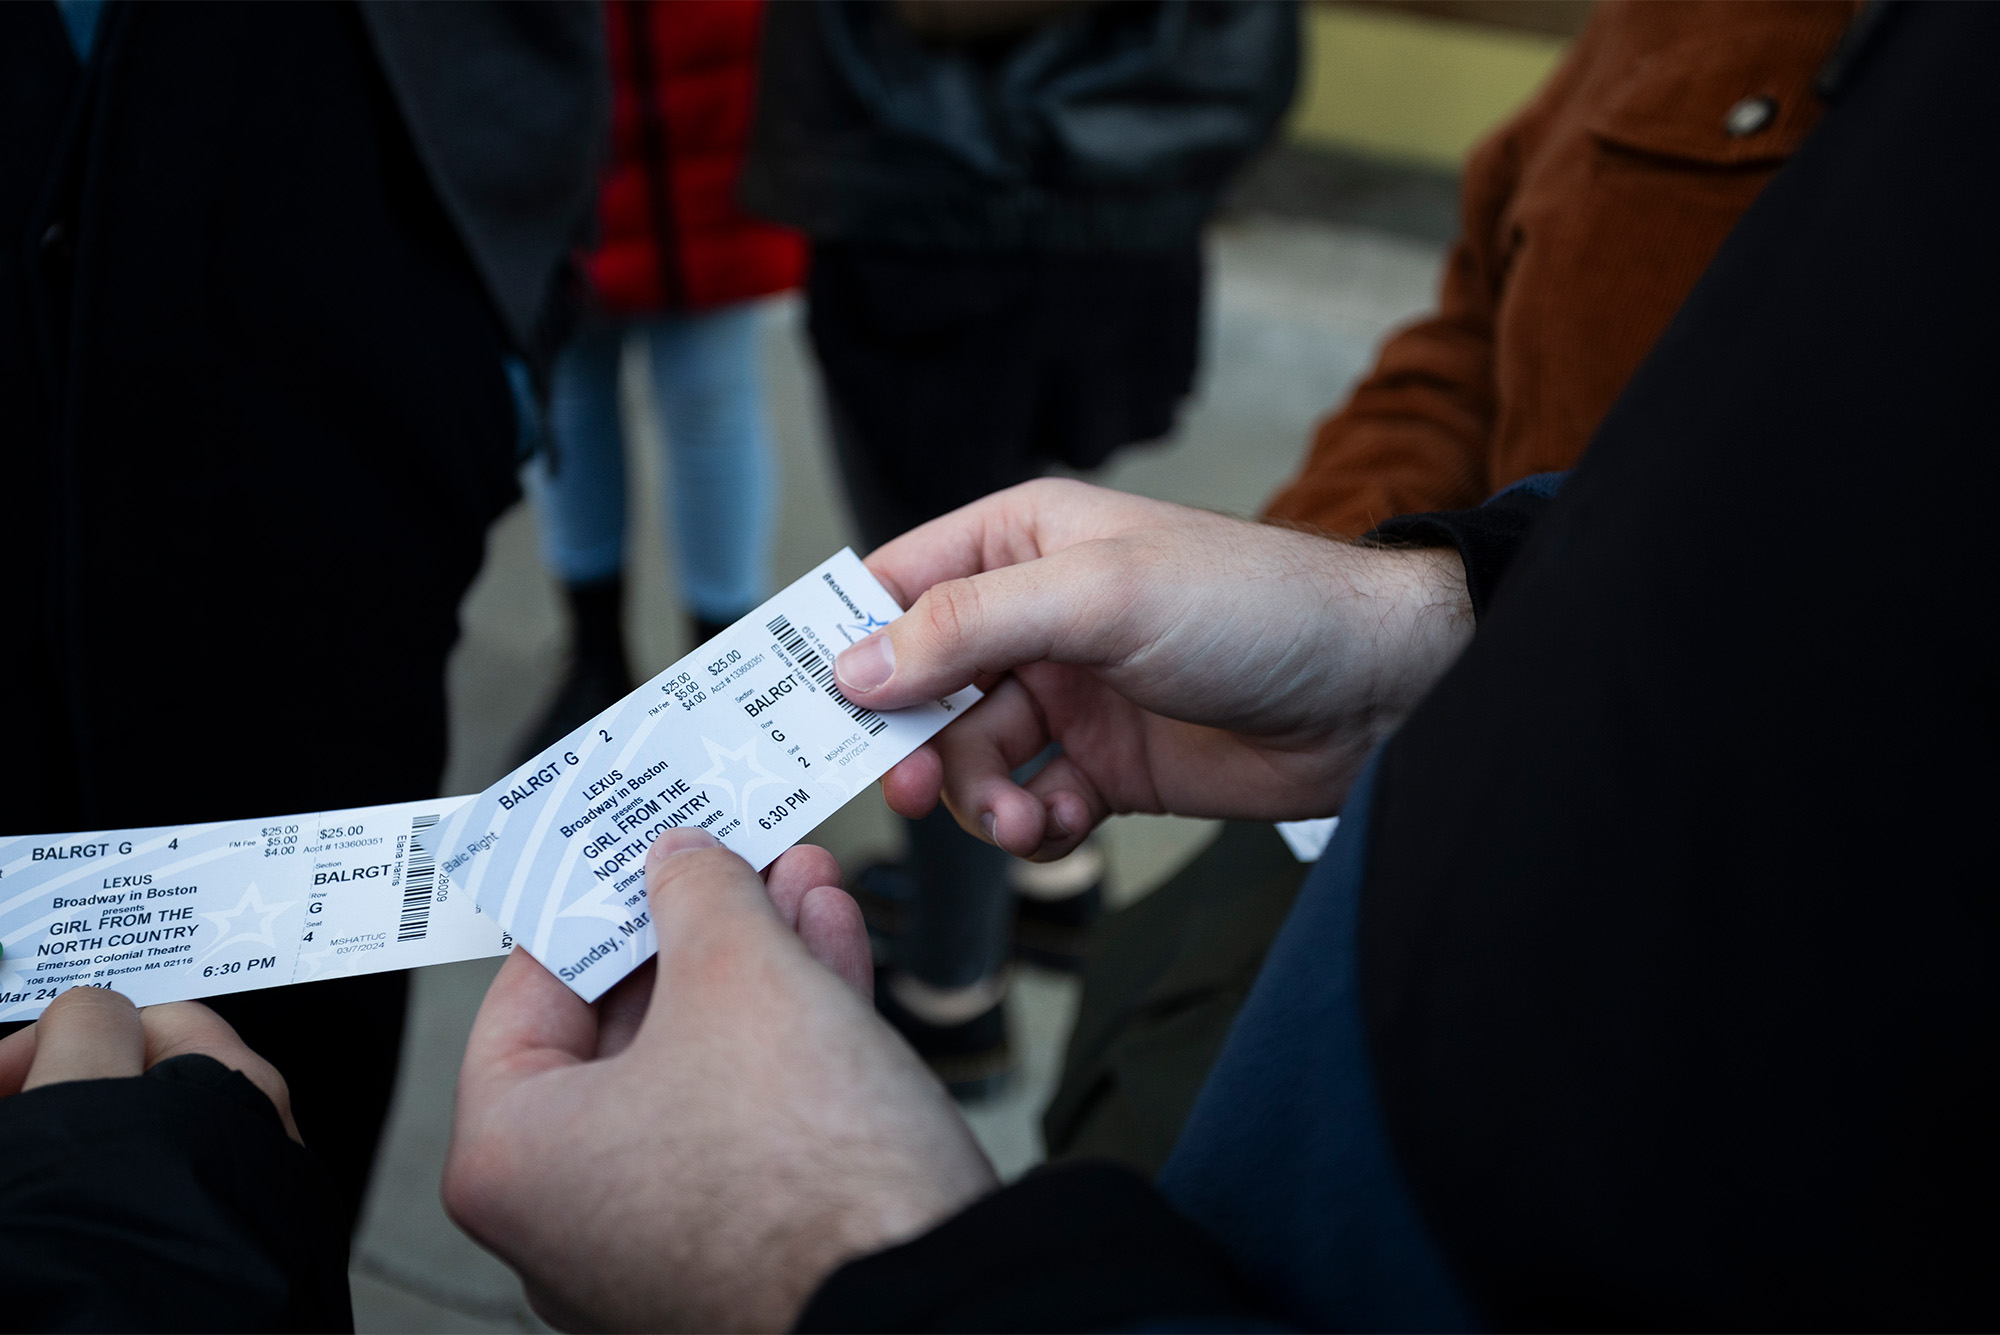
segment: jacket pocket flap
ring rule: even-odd
[[[1640,65],[1588,123],[1589,132],[1606,145],[1653,156],[1718,167],[1774,164],[1788,159],[1816,123],[1823,108],[1811,85],[1818,64],[1801,62],[1796,42],[1751,41],[1723,49],[1705,41],[1697,51],[1683,47],[1662,51]]]

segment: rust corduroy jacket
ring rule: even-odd
[[[1322,422],[1301,473],[1273,498],[1267,513],[1352,537],[1397,514],[1467,507],[1524,476],[1573,466],[1604,416],[1735,223],[1820,117],[1813,80],[1857,8],[1850,0],[1605,0],[1566,58],[1528,107],[1471,153],[1463,176],[1463,231],[1445,270],[1438,313],[1394,334],[1345,407]]]

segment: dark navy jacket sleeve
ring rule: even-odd
[[[986,1198],[911,1242],[856,1260],[834,1273],[810,1300],[797,1325],[801,1331],[894,1331],[1212,1329],[1281,1330],[1214,1242],[1172,1208],[1154,1187],[1129,1169],[1106,1162],[1081,1161],[1044,1169]]]

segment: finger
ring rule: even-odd
[[[944,773],[944,801],[967,831],[1024,857],[1040,848],[1047,835],[1045,813],[1041,802],[1012,780],[1013,771],[1040,753],[1050,738],[1039,708],[1020,681],[1009,677],[979,702],[958,724],[933,738]]]
[[[1044,811],[1043,840],[1039,847],[1021,855],[1036,861],[1052,861],[1075,850],[1110,813],[1110,805],[1082,768],[1067,756],[1058,756],[1025,784],[1028,793]]]
[[[774,907],[787,926],[796,929],[799,925],[799,904],[807,893],[815,887],[840,884],[840,869],[832,854],[817,846],[802,844],[785,851],[764,872],[767,889]]]
[[[0,1040],[0,1098],[10,1097],[20,1092],[33,1062],[36,1049],[36,1025],[29,1024]]]
[[[800,898],[797,933],[813,958],[836,974],[865,1001],[873,1000],[873,961],[865,924],[858,903],[838,886],[827,884],[810,889]]]
[[[895,813],[909,819],[921,819],[934,809],[942,794],[943,774],[942,762],[935,748],[926,743],[885,773],[881,781],[885,801]]]
[[[948,695],[987,674],[1046,659],[1097,665],[1118,659],[1126,649],[1124,640],[1139,620],[1121,615],[1135,600],[1134,570],[1099,543],[1087,543],[1052,556],[930,586],[907,612],[883,629],[841,652],[834,668],[842,692],[868,708],[895,709]]]
[[[1157,525],[1183,508],[1068,479],[1041,478],[996,492],[909,531],[870,554],[865,564],[906,610],[932,585],[1043,557],[1075,543],[1150,523]]]
[[[1020,526],[1014,488],[991,494],[903,534],[873,551],[864,563],[906,611],[928,588],[943,581],[967,577],[1001,565],[1034,558],[1040,554],[1032,542],[1032,527]]]
[[[599,1023],[594,1010],[523,949],[516,947],[500,968],[480,1008],[467,1042],[458,1085],[460,1107],[475,1109],[486,1105],[519,1081],[549,1069],[589,1061],[597,1052]]]
[[[290,1109],[288,1085],[276,1067],[248,1046],[229,1023],[206,1006],[192,1001],[150,1006],[138,1012],[145,1044],[144,1064],[147,1069],[180,1055],[203,1054],[244,1075],[272,1101],[289,1138],[303,1144]]]
[[[38,1020],[35,1056],[23,1084],[24,1090],[64,1081],[135,1076],[143,1072],[144,1037],[137,1011],[126,997],[97,987],[77,987],[54,1000]]]
[[[598,1002],[598,1040],[595,1055],[598,1059],[610,1059],[628,1048],[641,1026],[648,1010],[657,973],[657,956],[644,962],[607,992]]]

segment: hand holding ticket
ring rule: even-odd
[[[476,796],[188,826],[0,838],[0,1021],[31,1019],[70,986],[113,987],[141,1005],[504,953],[517,939],[582,997],[594,999],[655,951],[642,877],[645,850],[661,831],[690,825],[705,829],[760,870],[978,698],[970,687],[941,701],[882,715],[850,703],[834,687],[831,660],[901,611],[852,553],[844,550],[561,742]]]
[[[475,895],[479,907],[584,999],[592,1000],[655,952],[655,934],[646,909],[643,867],[646,850],[659,833],[686,825],[705,829],[760,870],[977,699],[973,688],[888,715],[851,704],[835,687],[831,664],[838,652],[899,616],[901,610],[851,551],[843,550],[691,655],[476,797],[433,831],[444,872]]]

